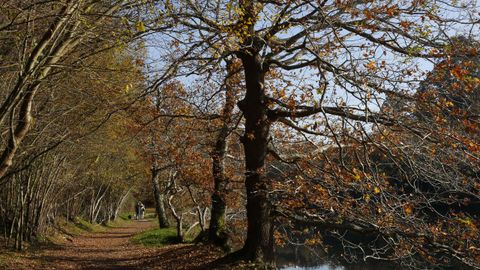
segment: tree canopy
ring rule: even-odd
[[[70,194],[80,194],[79,206],[66,215],[82,215],[96,223],[117,215],[128,194],[153,202],[161,228],[176,223],[178,240],[199,226],[201,232],[197,240],[235,250],[225,260],[243,260],[266,266],[274,266],[276,249],[296,241],[319,248],[342,264],[366,261],[388,261],[405,268],[480,268],[479,239],[480,168],[479,115],[479,7],[477,1],[411,0],[288,0],[60,1],[8,1],[0,6],[0,45],[2,88],[0,114],[2,137],[0,164],[0,185],[8,185],[10,190],[0,193],[7,202],[4,208],[21,210],[18,215],[4,209],[1,216],[18,242],[33,233],[20,229],[27,213],[25,189],[47,196],[50,185],[64,197],[49,205],[48,213],[57,213],[58,204],[70,204]],[[46,163],[59,168],[53,171],[45,171]]]

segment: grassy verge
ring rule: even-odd
[[[64,219],[58,219],[56,222],[56,226],[48,228],[44,235],[37,236],[37,243],[42,245],[55,244],[61,244],[67,240],[71,240],[73,237],[78,236],[86,232],[103,232],[107,230],[107,227],[99,224],[92,224],[85,220],[81,218],[76,218],[72,221],[68,221]]]
[[[61,220],[57,220],[58,227],[55,229],[52,228],[49,233],[45,236],[38,236],[40,242],[47,242],[57,243],[69,237],[77,236],[87,232],[93,233],[98,232],[104,232],[111,228],[123,226],[123,225],[131,220],[128,217],[130,213],[122,213],[115,221],[104,224],[93,224],[81,218],[77,217],[73,221]]]
[[[6,258],[3,256],[5,256],[4,254],[0,254],[0,268],[6,268],[7,264],[6,262]]]
[[[125,225],[126,223],[130,222],[133,218],[134,214],[130,212],[126,212],[118,215],[117,219],[113,221],[109,221],[107,224],[103,225],[104,227],[109,228],[121,227]]]
[[[156,228],[151,229],[140,233],[136,235],[131,239],[133,243],[140,244],[149,247],[160,247],[173,244],[178,244],[177,232],[175,227],[163,228],[158,228],[158,221],[154,223],[156,223]],[[200,228],[197,226],[184,236],[184,243],[192,243],[195,239],[201,232]]]
[[[80,230],[88,232],[103,232],[107,230],[107,227],[100,224],[93,224],[87,221],[80,218],[76,218],[73,223],[73,225],[80,229]]]
[[[126,212],[119,214],[117,220],[120,220],[118,219],[125,221],[131,220],[133,219],[135,214],[132,212]]]
[[[24,249],[30,253],[34,253],[37,251],[49,246],[54,247],[65,243],[82,234],[87,233],[104,232],[114,227],[118,227],[123,226],[131,220],[127,217],[132,213],[124,213],[114,221],[106,224],[92,224],[81,218],[76,218],[72,221],[61,218],[57,219],[54,226],[48,227],[43,235],[38,235],[32,243],[24,242]],[[16,269],[16,266],[21,265],[25,266],[24,264],[25,259],[22,254],[22,253],[15,251],[10,247],[7,248],[2,245],[6,241],[0,234],[0,243],[3,243],[0,247],[0,270],[5,269]],[[28,268],[21,268],[24,269],[37,269],[36,265],[30,265],[29,263]]]
[[[151,247],[160,247],[172,244],[178,243],[178,241],[176,233],[176,229],[172,227],[173,228],[162,228],[164,229],[157,228],[145,231],[136,235],[132,238],[132,242],[146,246]]]
[[[17,263],[20,259],[20,257],[17,253],[7,250],[0,249],[0,269],[13,269],[8,267],[18,264]]]

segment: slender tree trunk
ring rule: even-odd
[[[177,238],[179,242],[184,242],[183,223],[183,215],[182,213],[178,214],[175,209],[172,202],[174,195],[170,195],[169,199],[168,200],[168,204],[174,218],[175,218],[176,222]]]
[[[226,242],[225,226],[226,196],[226,189],[227,179],[225,173],[225,157],[227,149],[227,139],[230,131],[232,119],[232,115],[235,104],[235,100],[236,92],[231,78],[234,73],[232,61],[227,61],[227,72],[225,100],[222,116],[222,126],[217,136],[216,143],[213,151],[212,152],[212,170],[214,182],[214,191],[212,195],[212,206],[210,223],[209,228],[209,241],[219,245],[224,245]]]
[[[72,36],[75,29],[80,23],[80,19],[73,25],[70,32],[63,38],[62,42],[55,46],[52,43],[57,33],[62,30],[64,26],[69,20],[70,15],[73,14],[78,7],[79,3],[75,1],[69,1],[59,13],[59,18],[52,23],[48,31],[44,33],[43,37],[35,47],[25,63],[23,72],[19,76],[17,84],[4,102],[0,107],[0,124],[10,109],[11,113],[10,130],[9,140],[0,157],[0,177],[4,176],[12,165],[14,157],[20,145],[25,138],[33,122],[32,110],[33,100],[41,82],[49,73],[52,65],[58,62],[63,55],[64,55],[80,41],[80,39],[73,40]],[[39,59],[44,54],[46,50],[50,50],[50,56],[47,61],[43,64],[44,68],[38,67]],[[16,127],[13,119],[13,114],[18,103],[20,105]],[[33,79],[35,82],[28,84],[28,79]],[[36,73],[36,69],[42,70]],[[49,45],[53,46],[49,49]]]
[[[113,221],[117,219],[121,209],[122,209],[123,206],[126,199],[130,193],[130,192],[132,188],[130,188],[125,194],[121,196],[121,197],[117,203],[115,207],[113,212],[113,216],[109,218],[112,220],[110,221]]]
[[[152,174],[152,181],[155,203],[156,211],[159,223],[160,228],[165,228],[169,227],[169,224],[165,208],[165,196],[161,190],[159,180],[159,174],[161,170],[161,169],[158,168],[157,163],[155,160],[151,170]]]
[[[7,170],[12,166],[14,156],[20,144],[26,136],[31,124],[33,120],[32,113],[32,108],[33,98],[36,90],[36,86],[35,89],[30,92],[26,94],[20,107],[18,124],[14,129],[13,124],[13,119],[11,122],[10,133],[10,137],[7,145],[5,149],[0,157],[0,177],[6,174]],[[12,120],[13,118],[13,111],[12,113]]]
[[[95,191],[92,187],[91,196],[89,211],[89,222],[93,224],[94,208],[94,197]]]
[[[246,164],[246,177],[245,182],[247,194],[247,214],[248,224],[247,237],[242,252],[245,259],[268,264],[273,264],[274,258],[273,223],[271,215],[271,205],[268,199],[268,183],[263,171],[265,158],[267,154],[267,147],[269,135],[269,129],[271,124],[267,114],[268,108],[264,93],[264,78],[265,72],[264,68],[257,53],[254,51],[240,55],[242,61],[245,74],[246,88],[246,93],[245,98],[237,104],[244,114],[245,120],[245,133],[242,139],[244,149]]]
[[[106,186],[102,193],[102,188],[101,186],[94,201],[93,215],[92,224],[99,223],[98,217],[102,206],[101,204],[109,188],[110,187]]]
[[[190,186],[187,186],[187,189],[189,193],[191,199],[194,204],[195,204],[197,212],[198,222],[197,222],[188,229],[187,232],[197,225],[197,224],[200,226],[202,234],[205,230],[204,215],[206,212],[202,211],[202,208],[196,199],[192,190]]]
[[[212,167],[214,182],[214,191],[212,195],[212,208],[209,229],[209,240],[214,243],[222,245],[225,239],[224,230],[225,232],[225,216],[226,206],[225,189],[226,181],[224,167],[224,161],[226,149],[226,136],[223,135],[225,125],[220,132],[216,142],[215,149],[212,154]]]
[[[179,216],[181,217],[177,219],[177,237],[179,242],[182,243],[184,242],[183,227],[183,216]]]

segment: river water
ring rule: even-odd
[[[398,265],[394,265],[383,262],[375,261],[360,262],[353,264],[343,264],[338,262],[334,263],[332,259],[327,256],[327,254],[323,253],[320,248],[316,249],[311,247],[299,246],[293,246],[276,249],[276,263],[280,270],[392,270],[401,269]]]
[[[346,270],[344,269],[346,268],[342,267],[327,265],[318,265],[320,266],[308,267],[292,266],[280,268],[280,269],[285,270]]]

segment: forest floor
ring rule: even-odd
[[[146,247],[132,242],[131,238],[135,235],[152,228],[156,225],[151,219],[141,221],[129,221],[119,226],[110,228],[104,231],[96,232],[85,232],[67,239],[64,243],[32,248],[25,252],[19,253],[4,254],[3,259],[0,263],[0,269],[63,269],[87,270],[98,269],[117,270],[150,269],[210,269],[209,263],[222,256],[221,252],[208,246],[188,244],[176,244],[159,247]]]

